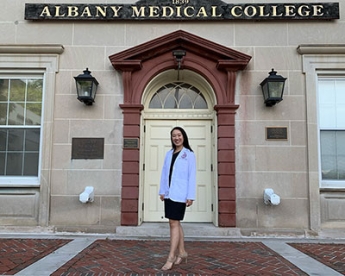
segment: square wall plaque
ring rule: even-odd
[[[104,159],[104,138],[72,138],[72,159]]]
[[[266,127],[266,140],[287,140],[287,127]]]
[[[123,143],[123,147],[129,149],[138,149],[139,147],[139,139],[137,138],[124,138]]]

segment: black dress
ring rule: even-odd
[[[186,203],[177,202],[170,200],[172,199],[166,198],[168,199],[164,199],[165,217],[169,219],[176,220],[183,220],[185,213],[186,207]],[[171,177],[172,171],[174,163],[176,159],[179,154],[179,152],[177,152],[173,154],[173,155],[170,167],[169,180],[169,185],[170,187]]]

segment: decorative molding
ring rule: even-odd
[[[61,54],[65,51],[63,45],[55,44],[48,45],[48,44],[44,45],[40,44],[8,44],[4,45],[0,45],[0,54],[6,53],[11,54]]]
[[[345,54],[345,44],[304,44],[306,45],[302,44],[297,47],[297,52],[302,55],[307,54]]]
[[[227,135],[234,133],[235,115],[239,105],[234,104],[235,96],[236,72],[245,69],[251,58],[250,56],[181,30],[174,32],[110,56],[108,56],[114,68],[122,72],[124,95],[124,103],[119,105],[123,112],[124,118],[123,122],[124,130],[132,126],[131,138],[140,138],[140,131],[142,116],[153,119],[169,119],[173,118],[214,119],[217,115],[217,126],[226,128]],[[177,114],[161,110],[155,114],[148,112],[140,113],[143,108],[142,99],[145,89],[152,79],[162,72],[176,69],[176,63],[172,54],[172,50],[186,50],[186,55],[183,59],[183,70],[190,70],[204,78],[212,88],[215,94],[217,104],[213,106],[214,110],[194,110],[194,114],[188,112]],[[235,180],[235,160],[218,160],[216,169],[221,179],[230,179],[229,183],[222,182],[218,189],[218,203],[216,210],[220,207],[217,218],[218,225],[224,227],[236,227],[236,190],[234,186]],[[129,161],[124,159],[128,151],[132,151],[137,149],[123,149],[122,176],[122,194],[121,225],[139,225],[139,209],[127,208],[131,203],[139,207],[139,182],[127,187],[126,179],[131,178],[139,180],[141,170],[138,165],[140,163],[139,155]],[[218,137],[217,150],[229,150],[234,157],[235,137],[225,137]]]
[[[169,114],[159,113],[155,113],[145,112],[145,114],[143,116],[144,119],[173,119],[171,120],[180,119],[189,119],[204,120],[208,120],[213,119],[214,115],[212,111],[212,113],[198,114],[184,114],[185,110],[184,109],[182,114],[181,115],[181,110],[176,110],[175,112],[167,113]]]

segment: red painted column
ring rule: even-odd
[[[126,226],[138,226],[138,210],[139,188],[139,173],[140,169],[139,167],[140,157],[139,153],[140,149],[140,118],[143,107],[142,105],[134,104],[121,104],[120,106],[123,110],[124,117],[123,130],[123,138],[138,139],[138,148],[123,148],[122,157],[123,162],[122,165],[122,175],[121,206],[121,225]]]
[[[236,189],[235,172],[235,116],[238,105],[218,105],[214,108],[217,112],[218,132],[218,185],[218,222],[220,227],[236,227]]]

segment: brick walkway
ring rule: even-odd
[[[289,243],[289,245],[295,248],[322,263],[329,267],[330,267],[342,274],[345,275],[345,244],[321,244],[293,243]]]
[[[169,275],[184,275],[188,274],[205,275],[307,275],[280,256],[259,242],[194,242],[185,242],[190,256],[187,263],[175,266],[173,270],[169,271]],[[86,273],[83,275],[150,275],[159,273],[163,274],[160,270],[166,259],[168,253],[169,243],[161,241],[141,241],[107,240],[98,240],[85,250],[58,270],[52,275],[81,275],[81,273]]]
[[[51,253],[60,247],[68,243],[71,240],[55,239],[0,239],[0,275],[13,275],[23,269]]]
[[[187,263],[174,266],[173,270],[164,273],[160,270],[166,259],[169,247],[169,241],[153,240],[125,240],[97,239],[87,247],[72,258],[54,271],[38,275],[69,276],[75,275],[86,276],[135,275],[228,275],[243,275],[247,276],[264,275],[308,275],[283,257],[259,241],[231,241],[227,242],[193,241],[186,241],[186,248],[190,256]],[[0,239],[0,275],[13,275],[28,266],[59,248],[71,241],[70,239]],[[299,243],[289,243],[289,245],[310,256],[344,275],[345,269],[345,244]],[[317,275],[329,275],[325,274],[313,274]]]

